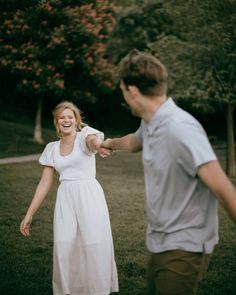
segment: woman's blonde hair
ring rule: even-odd
[[[53,118],[54,126],[55,126],[58,137],[61,137],[60,130],[58,124],[58,120],[60,115],[65,109],[69,109],[72,110],[75,116],[76,122],[77,124],[76,129],[77,131],[81,130],[84,125],[85,125],[82,120],[81,112],[77,106],[71,102],[67,101],[63,101],[57,105],[53,111]]]

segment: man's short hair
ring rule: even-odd
[[[126,86],[136,86],[143,95],[158,96],[165,95],[167,90],[167,84],[168,74],[166,69],[164,65],[154,56],[146,52],[141,52],[135,49],[127,55],[122,59],[119,65],[119,77],[123,82]]]

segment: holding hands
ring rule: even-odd
[[[103,157],[107,157],[111,155],[113,155],[111,154],[115,151],[112,149],[111,148],[109,143],[111,142],[111,139],[107,138],[109,139],[104,140],[100,145],[100,149],[102,152],[101,154],[98,150],[100,156]]]
[[[113,152],[113,151],[109,146],[109,144],[108,144],[111,139],[106,139],[106,140],[102,142],[98,139],[96,135],[88,135],[86,141],[87,145],[90,150],[95,152],[96,150],[102,158],[105,158],[110,156]]]
[[[111,151],[112,151],[111,145],[110,144],[112,140],[113,139],[108,138],[107,139],[103,141],[101,145],[102,147],[107,149]]]
[[[112,150],[105,147],[103,147],[103,143],[99,145],[101,146],[97,149],[99,154],[102,158],[105,158],[111,156],[111,155],[113,152]]]

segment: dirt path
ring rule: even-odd
[[[37,161],[39,158],[40,154],[32,154],[34,155],[30,155],[17,157],[4,158],[0,159],[0,165],[7,164],[20,163],[33,161]]]

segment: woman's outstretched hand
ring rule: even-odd
[[[111,154],[114,152],[110,149],[108,149],[103,147],[99,147],[98,150],[99,155],[103,158],[105,158],[111,156]]]
[[[20,232],[26,237],[28,237],[30,234],[30,226],[32,222],[32,216],[26,214],[26,215],[22,221],[20,225]]]

